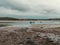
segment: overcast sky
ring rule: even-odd
[[[3,16],[8,15],[8,16],[12,15],[13,17],[13,15],[17,16],[15,15],[19,16],[23,15],[24,16],[38,16],[48,18],[60,18],[60,0],[0,0],[0,16],[1,16],[5,15]]]

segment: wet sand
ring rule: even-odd
[[[60,24],[34,24],[36,25],[32,25],[31,27],[36,28],[55,28],[60,27]]]
[[[0,30],[8,30],[9,31],[18,30],[22,28],[28,28],[38,32],[40,31],[49,33],[51,33],[49,32],[54,33],[54,31],[58,33],[59,35],[60,33],[60,25],[56,24],[51,25],[53,24],[41,24],[39,25],[32,25],[28,27],[24,27],[16,26],[12,26],[0,27]]]

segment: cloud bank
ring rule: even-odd
[[[42,17],[55,18],[59,18],[60,16],[60,0],[0,0],[0,15],[15,15],[19,16],[17,15],[22,16],[20,15],[27,16],[41,16],[39,17],[43,16]]]

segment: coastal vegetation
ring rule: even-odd
[[[0,17],[0,20],[19,20],[17,18],[7,17]]]

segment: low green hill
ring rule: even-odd
[[[20,19],[9,17],[0,17],[0,20],[18,20]]]

